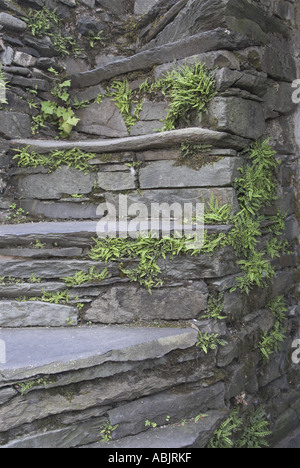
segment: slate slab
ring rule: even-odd
[[[206,284],[202,281],[198,281],[184,286],[172,287],[153,289],[151,295],[147,290],[137,286],[125,285],[116,285],[102,292],[101,295],[84,314],[84,319],[95,323],[110,324],[122,324],[140,320],[150,321],[159,320],[168,320],[172,321],[181,320],[190,320],[198,317],[200,312],[206,309],[207,305],[208,290]]]
[[[175,166],[172,161],[157,161],[149,163],[146,167],[141,168],[139,177],[141,189],[193,187],[221,187],[231,185],[238,174],[238,169],[242,164],[242,159],[234,157],[223,157],[219,161],[203,166],[199,171],[186,166]]]
[[[0,301],[0,327],[5,328],[34,327],[65,327],[69,325],[76,326],[78,321],[78,309],[68,306],[34,301],[30,302],[4,301]]]

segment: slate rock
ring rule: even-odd
[[[182,425],[177,424],[164,426],[159,427],[134,436],[128,436],[123,439],[109,442],[92,444],[86,448],[104,448],[108,449],[123,448],[131,449],[136,448],[158,448],[162,449],[167,448],[205,448],[215,432],[219,427],[222,421],[224,421],[228,412],[224,410],[212,411],[207,412],[207,416],[197,422],[189,421]]]
[[[112,137],[112,138],[128,136],[128,132],[121,113],[111,100],[106,98],[102,102],[101,104],[91,104],[88,108],[82,109],[77,112],[77,115],[80,120],[76,128],[77,131],[103,137]]]
[[[68,324],[77,325],[78,315],[78,310],[75,308],[63,305],[45,303],[43,302],[27,302],[1,301],[0,320],[0,326],[4,328],[33,327],[31,326],[48,327],[67,326]]]
[[[173,287],[154,289],[151,294],[145,289],[136,286],[120,285],[116,285],[106,290],[101,295],[84,314],[84,319],[92,322],[109,324],[114,323],[118,324],[131,323],[137,320],[144,320],[148,321],[161,320],[188,320],[198,317],[199,313],[207,308],[207,300],[208,292],[205,282],[199,281],[188,285],[184,287]]]
[[[16,51],[14,55],[13,63],[18,66],[25,67],[31,67],[35,65],[36,65],[37,59],[33,56],[29,54],[24,52]]]
[[[82,219],[99,219],[101,213],[98,209],[98,205],[97,204],[82,202],[83,203],[61,202],[50,201],[30,200],[21,200],[21,206],[25,211],[37,216],[42,216],[53,220]]]
[[[27,27],[26,23],[18,18],[7,13],[2,12],[1,14],[0,12],[0,26],[10,30],[24,32],[27,28]]]
[[[46,263],[45,260],[29,260],[25,261],[15,260],[0,260],[1,274],[6,277],[10,276],[16,278],[29,279],[34,274],[36,277],[44,279],[55,279],[69,276],[73,276],[80,271],[89,272],[90,268],[95,267],[97,271],[102,272],[107,267],[109,273],[113,276],[118,276],[119,271],[117,265],[107,265],[101,262],[97,262],[67,259],[69,260],[56,259],[58,260],[48,260]]]
[[[49,200],[60,199],[64,193],[70,195],[79,194],[87,194],[92,191],[96,178],[96,174],[91,173],[87,174],[81,171],[65,166],[63,166],[54,172],[47,174],[35,174],[27,175],[18,179],[18,190],[21,196],[30,199]]]
[[[155,65],[160,65],[168,62],[172,62],[177,59],[183,59],[198,54],[211,51],[225,49],[233,50],[237,48],[241,49],[252,46],[258,45],[258,41],[239,35],[233,33],[229,36],[226,29],[219,28],[212,31],[205,32],[158,47],[153,47],[148,50],[142,51],[130,57],[110,63],[91,71],[75,74],[70,77],[73,88],[84,88],[89,86],[96,85],[113,77],[135,71],[148,69]]]
[[[9,139],[16,138],[27,138],[32,136],[31,126],[32,124],[30,116],[28,115],[16,112],[10,112],[0,111],[0,135],[5,138]]]
[[[218,161],[204,166],[199,171],[186,166],[175,166],[173,161],[155,161],[150,163],[145,167],[141,168],[139,177],[141,189],[160,188],[200,187],[212,187],[219,186],[219,187],[231,185],[238,174],[238,169],[242,164],[242,159],[234,157],[224,157]]]
[[[131,190],[136,188],[135,177],[131,172],[102,172],[98,174],[98,185],[102,190],[109,191],[114,191]]]
[[[143,15],[149,12],[153,6],[158,3],[158,0],[135,0],[134,7],[134,13],[137,15]]]
[[[84,15],[79,17],[77,24],[78,32],[84,36],[89,36],[91,32],[95,34],[96,35],[101,31],[105,30],[106,26],[98,21],[92,16]]]
[[[128,4],[128,0],[96,0],[96,3],[101,6],[108,9],[109,10],[113,13],[120,17],[124,17],[123,16],[126,12]]]
[[[8,46],[9,47],[6,47],[4,51],[0,54],[1,62],[3,66],[10,66],[13,62],[14,55],[14,51],[12,47]]]
[[[223,382],[205,387],[177,389],[177,392],[169,391],[146,397],[120,406],[108,411],[109,420],[112,426],[119,425],[114,432],[114,438],[117,439],[136,434],[146,431],[145,420],[155,421],[159,425],[166,425],[166,416],[169,416],[169,421],[172,423],[180,422],[185,419],[191,419],[200,413],[208,410],[224,408],[225,387]],[[135,417],[131,418],[134,413]]]
[[[216,97],[208,104],[208,120],[215,129],[219,131],[226,131],[246,138],[257,139],[261,137],[265,131],[265,119],[262,105],[257,102],[236,97]]]
[[[266,13],[256,4],[251,4],[246,0],[240,0],[238,3],[234,0],[225,0],[220,4],[220,0],[202,0],[200,4],[198,0],[191,0],[175,19],[172,23],[167,26],[157,37],[156,39],[150,42],[150,47],[158,46],[179,40],[198,33],[202,31],[210,31],[218,27],[222,27],[227,28],[230,32],[234,31],[246,34],[256,39],[266,40],[266,33],[271,32],[277,32],[287,34],[287,27],[277,18],[273,16],[271,21]]]

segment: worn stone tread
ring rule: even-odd
[[[223,49],[232,50],[261,44],[256,40],[252,39],[241,34],[228,34],[225,28],[217,28],[212,30],[199,33],[192,36],[139,52],[131,57],[115,61],[94,70],[83,72],[70,76],[73,88],[83,88],[95,85],[112,78],[123,74],[139,70],[144,70],[156,65],[160,65],[167,62],[172,62],[177,59],[182,59],[195,54]]]
[[[37,239],[42,242],[46,242],[50,243],[59,242],[60,246],[72,246],[80,247],[84,246],[88,247],[92,242],[92,238],[97,236],[97,231],[104,235],[109,233],[108,227],[106,228],[104,222],[99,225],[97,221],[65,221],[63,222],[52,222],[30,223],[14,225],[4,225],[0,226],[0,248],[6,249],[10,246],[35,244]],[[149,221],[140,222],[140,232],[147,232],[154,229],[162,230],[163,225],[160,226],[158,221],[157,226]],[[212,225],[205,228],[210,232],[228,232],[232,227],[232,225]],[[123,234],[128,232],[128,221],[122,221],[112,225],[116,232]],[[171,222],[171,231],[178,231],[187,230],[189,226]]]
[[[55,150],[69,150],[74,148],[78,148],[84,151],[95,153],[106,153],[128,151],[134,151],[172,148],[173,147],[187,141],[191,143],[199,143],[221,148],[229,148],[237,150],[241,150],[248,146],[250,140],[221,131],[216,131],[204,128],[194,127],[183,129],[122,138],[106,139],[100,139],[77,141],[38,140],[34,139],[15,139],[10,142],[13,148],[29,146],[31,151],[35,151],[41,153],[46,153]]]
[[[0,338],[6,345],[6,363],[0,363],[0,384],[12,379],[28,379],[40,374],[52,374],[89,368],[108,362],[124,362],[133,361],[137,362],[149,359],[157,359],[176,349],[186,349],[195,345],[197,340],[197,332],[190,328],[151,328],[111,326],[107,327],[88,327],[57,329],[42,328],[19,329],[0,329]]]
[[[226,416],[227,412],[224,410],[208,411],[203,419],[195,423],[195,421],[189,421],[183,424],[163,426],[140,433],[134,436],[128,436],[122,439],[115,441],[91,444],[82,448],[95,448],[99,449],[104,448],[185,448],[204,448],[221,422]]]

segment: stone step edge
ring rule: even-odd
[[[76,328],[61,328],[45,329],[37,328],[15,329],[0,329],[0,344],[5,346],[6,363],[0,363],[0,388],[7,385],[11,382],[30,380],[42,375],[48,376],[63,373],[70,371],[74,372],[91,368],[108,363],[140,362],[145,360],[158,359],[177,349],[184,350],[196,345],[198,334],[194,328],[167,328],[112,326],[87,326]]]
[[[130,237],[130,233],[134,234],[138,231],[127,228],[130,221],[115,222],[106,227],[104,223],[98,224],[100,221],[69,221],[65,222],[51,222],[29,223],[14,225],[4,225],[0,226],[0,249],[7,249],[13,246],[25,247],[35,243],[37,239],[43,243],[59,243],[59,247],[66,246],[89,247],[93,243],[92,239],[99,237],[108,237],[110,233],[115,237]],[[139,233],[148,233],[156,228],[158,233],[162,233],[162,227],[166,228],[164,232],[189,234],[195,231],[196,226],[173,222],[163,225],[157,221],[152,222],[148,220],[140,223]],[[208,234],[215,233],[227,233],[232,229],[233,225],[205,225],[204,228]],[[21,252],[16,252],[17,256],[22,256]],[[43,250],[39,250],[40,255]]]
[[[43,153],[59,150],[70,150],[75,148],[92,153],[109,153],[127,151],[140,151],[175,147],[186,141],[190,143],[199,143],[222,148],[228,148],[236,150],[242,150],[249,146],[250,140],[228,133],[197,127],[188,128],[131,137],[109,139],[102,139],[70,141],[44,140],[26,139],[11,140],[10,145],[12,149],[15,149],[29,146],[31,151]]]
[[[127,58],[111,62],[106,65],[90,71],[82,72],[68,76],[72,84],[72,88],[84,88],[96,85],[102,82],[121,75],[140,70],[146,70],[155,66],[192,56],[197,54],[219,50],[232,50],[241,49],[252,46],[258,46],[262,44],[259,41],[241,34],[238,34],[232,31],[228,32],[226,28],[219,28],[208,31],[205,31],[181,40],[169,43],[165,45],[141,51],[134,55]]]
[[[111,449],[122,448],[155,448],[159,449],[178,448],[187,448],[191,447],[198,448],[205,448],[213,435],[228,414],[227,410],[221,409],[219,410],[212,410],[205,412],[205,416],[197,421],[188,421],[183,424],[168,425],[150,429],[146,431],[133,436],[127,436],[122,439],[117,440],[113,440],[109,442],[100,442],[91,444],[81,447],[82,448]],[[114,451],[112,454],[117,455]]]

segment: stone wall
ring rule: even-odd
[[[0,112],[0,216],[3,224],[0,229],[0,327],[7,329],[38,327],[68,328],[94,326],[192,327],[204,334],[216,334],[228,344],[206,353],[195,347],[195,329],[185,342],[152,356],[148,348],[141,365],[128,354],[118,362],[118,371],[95,364],[96,378],[78,364],[78,374],[72,369],[41,368],[12,375],[7,371],[0,383],[0,412],[5,422],[0,429],[0,445],[59,444],[69,446],[81,446],[97,442],[100,424],[120,425],[113,435],[116,444],[145,431],[144,419],[155,421],[164,426],[162,414],[152,408],[162,405],[164,416],[181,402],[183,408],[173,419],[191,418],[196,410],[190,401],[199,397],[201,412],[214,411],[201,439],[198,431],[192,444],[205,447],[214,431],[237,403],[246,409],[263,405],[272,429],[270,444],[274,446],[299,426],[299,365],[292,362],[292,342],[299,334],[298,239],[299,108],[292,101],[292,83],[300,74],[297,29],[300,2],[283,0],[205,0],[111,1],[101,0],[21,1],[0,0],[0,57],[7,86],[6,100]],[[272,281],[251,289],[250,294],[232,289],[240,272],[239,260],[231,245],[195,256],[180,255],[158,259],[163,284],[150,293],[140,285],[129,281],[117,260],[106,265],[88,258],[97,223],[105,214],[105,202],[115,205],[126,198],[128,204],[142,204],[150,211],[152,204],[204,202],[208,210],[212,197],[220,206],[228,204],[233,217],[240,209],[235,181],[245,160],[244,150],[255,141],[267,138],[281,164],[278,173],[278,200],[261,212],[271,219],[279,210],[284,216],[285,229],[280,238],[290,242],[290,250],[269,261],[275,273]],[[199,61],[215,73],[216,93],[203,114],[189,113],[189,121],[179,119],[174,130],[162,131],[170,106],[169,98],[161,93],[150,92],[144,82],[154,83],[178,66],[193,65]],[[42,102],[54,102],[53,79],[71,82],[63,88],[78,121],[69,137],[62,139],[57,127],[45,119],[37,130]],[[90,152],[87,171],[65,165],[51,170],[46,166],[18,167],[15,149],[26,147],[41,156],[56,151],[79,149]],[[31,8],[38,12],[44,6],[62,18],[64,29],[75,41],[64,54],[56,41],[59,29],[37,38],[24,19]],[[267,361],[262,357],[258,344],[262,336],[272,332],[277,321],[268,305],[280,295],[285,301],[285,339]],[[65,304],[50,304],[40,300],[45,292],[58,293],[67,290],[63,279],[92,268],[100,272],[107,268],[110,275],[101,284],[87,283],[69,288],[69,301]],[[116,82],[124,84],[126,78],[134,100],[143,98],[141,112],[131,125],[110,91]],[[183,156],[183,144],[202,146],[202,163],[187,164]],[[221,300],[223,320],[203,317],[213,299]],[[206,226],[211,235],[228,235],[233,227],[232,222]],[[36,381],[41,374],[48,379],[43,392],[39,385],[29,387],[20,395],[20,384]],[[125,219],[118,219],[120,230],[137,214],[133,207]],[[267,243],[267,224],[258,242],[261,248]],[[98,382],[107,383],[109,391],[99,396]],[[126,267],[138,266],[138,259],[127,259]],[[72,398],[61,399],[62,392],[72,392]],[[148,412],[139,410],[144,399]],[[137,415],[134,425],[129,424],[132,414]],[[81,420],[85,425],[84,435],[80,433]],[[121,382],[125,392],[116,391]]]

